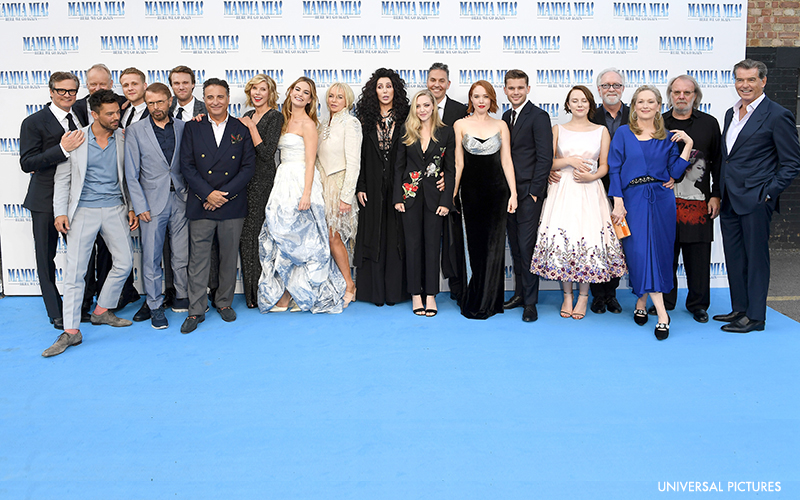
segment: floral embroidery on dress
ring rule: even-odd
[[[425,171],[425,177],[435,177],[441,175],[441,163],[445,154],[446,147],[439,147],[439,154],[433,158],[433,160],[427,167]]]
[[[620,244],[611,244],[603,248],[597,246],[589,247],[583,237],[577,242],[571,242],[563,229],[559,229],[560,239],[554,235],[548,239],[546,226],[540,233],[532,260],[530,272],[549,280],[597,283],[606,282],[613,278],[622,276],[628,271]],[[613,243],[617,239],[610,222],[607,227],[601,231],[601,242],[606,232]],[[563,246],[559,246],[556,240],[560,240]]]
[[[416,197],[416,192],[418,189],[418,185],[421,179],[421,171],[413,171],[409,174],[411,179],[411,183],[403,183],[402,187],[404,192],[403,197],[404,200],[411,197]]]

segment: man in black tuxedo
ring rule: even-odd
[[[224,321],[231,322],[237,318],[231,306],[236,282],[236,268],[239,251],[239,241],[247,208],[246,186],[255,171],[255,151],[248,128],[228,114],[229,86],[223,79],[211,78],[204,82],[204,100],[209,114],[203,120],[186,122],[181,147],[181,169],[189,189],[185,211],[190,225],[190,253],[188,271],[189,310],[187,318],[181,328],[181,333],[191,333],[204,320],[208,301],[206,291],[208,280],[212,239],[218,236],[220,254],[219,285],[215,299],[218,311]]]
[[[539,285],[539,277],[531,273],[529,269],[536,240],[543,201],[547,193],[548,178],[553,160],[553,139],[550,116],[527,99],[530,90],[528,75],[523,71],[515,69],[506,72],[504,91],[511,104],[511,109],[505,112],[502,117],[509,127],[511,138],[511,150],[518,196],[518,209],[507,217],[507,234],[513,260],[515,279],[515,292],[513,297],[504,304],[504,308],[509,309],[524,305],[523,321],[532,322],[538,319],[537,309]]]
[[[462,221],[459,206],[457,209],[449,211],[444,230],[442,267],[450,277],[448,283],[452,298],[460,303],[462,297],[466,287],[466,262],[464,252]],[[436,61],[428,70],[427,87],[433,94],[437,102],[437,108],[440,119],[448,126],[452,126],[458,120],[467,116],[467,106],[448,97],[446,93],[451,84],[449,77],[449,67],[445,64]],[[439,189],[445,188],[440,182]]]
[[[765,326],[766,306],[770,275],[769,254],[769,230],[773,212],[779,208],[779,196],[800,172],[800,144],[793,115],[783,107],[767,98],[763,93],[766,82],[767,69],[763,62],[746,59],[734,65],[735,87],[740,99],[726,112],[722,137],[722,159],[720,173],[720,190],[722,198],[720,216],[732,309],[731,313],[714,316],[714,320],[726,322],[722,330],[733,333],[747,333],[754,330],[763,330]]]
[[[54,258],[57,250],[58,234],[54,225],[53,199],[55,170],[58,165],[68,160],[70,154],[84,142],[85,136],[79,129],[82,123],[77,122],[72,112],[80,84],[77,76],[67,72],[53,72],[49,81],[50,94],[52,102],[23,121],[20,130],[20,162],[22,170],[31,175],[28,190],[23,206],[31,211],[37,270],[43,300],[51,323],[59,330],[63,329],[62,314],[62,300],[56,285]]]
[[[92,120],[91,114],[88,108],[88,97],[92,94],[99,90],[113,90],[113,81],[111,72],[105,64],[99,63],[94,65],[85,72],[85,83],[89,94],[76,101],[72,108],[73,112],[84,125],[90,124]],[[117,95],[117,102],[122,106],[128,100],[123,96]]]

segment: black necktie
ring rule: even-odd
[[[179,107],[176,115],[175,116],[176,119],[181,120],[182,120],[182,116],[184,109],[185,108]]]
[[[68,123],[68,127],[69,131],[74,131],[78,129],[74,121],[71,113],[68,113],[66,116]]]
[[[132,123],[134,115],[135,115],[135,110],[131,105],[131,112],[127,120],[126,121],[125,128],[126,128]]]
[[[517,113],[516,110],[512,110],[511,117],[511,125],[510,129],[514,129],[513,128],[515,124],[516,118]]]

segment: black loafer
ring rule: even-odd
[[[229,305],[228,307],[224,307],[217,309],[222,319],[226,322],[232,322],[237,319],[236,312]]]
[[[697,322],[702,323],[706,323],[709,321],[709,317],[706,311],[702,309],[698,309],[692,313],[693,315],[693,319]]]
[[[151,311],[146,301],[145,301],[141,307],[137,312],[132,318],[134,322],[140,322],[148,320],[151,318]]]
[[[80,322],[82,323],[86,323],[91,322],[91,312],[89,311],[82,311],[81,313],[81,317]]]
[[[205,319],[205,315],[201,315],[197,316],[188,316],[182,325],[180,330],[182,334],[186,334],[190,333],[196,329],[199,323],[202,323]]]
[[[503,303],[503,308],[507,310],[516,308],[524,306],[524,300],[522,296],[518,295],[514,295],[507,301]]]
[[[721,327],[723,331],[731,333],[737,333],[744,334],[753,331],[763,331],[765,327],[765,321],[751,320],[745,316],[743,316],[735,321]]]
[[[54,318],[50,320],[56,330],[62,331],[64,330],[63,325],[63,318]]]
[[[719,321],[727,323],[731,323],[736,321],[745,316],[745,312],[738,312],[734,311],[727,314],[716,315],[712,317],[715,321]]]
[[[538,314],[537,309],[535,305],[529,305],[525,307],[522,317],[523,322],[535,322],[538,318]]]
[[[637,325],[641,326],[645,325],[648,321],[649,315],[648,317],[648,312],[642,309],[635,309],[633,316],[634,320]]]
[[[657,315],[657,311],[655,305],[651,305],[647,310],[647,313],[650,315]]]
[[[606,302],[606,309],[610,312],[614,314],[619,314],[623,311],[619,303],[615,297],[610,297]]]
[[[654,332],[656,339],[660,341],[667,339],[669,335],[669,331],[671,319],[666,323],[657,323],[655,327]]]
[[[606,302],[602,299],[595,298],[591,304],[590,309],[593,313],[598,314],[602,314],[606,312]]]

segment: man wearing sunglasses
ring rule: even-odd
[[[37,270],[42,297],[51,323],[59,330],[63,330],[62,313],[62,301],[56,285],[54,260],[58,241],[58,233],[54,225],[53,199],[54,175],[59,164],[68,160],[70,154],[85,141],[84,133],[79,130],[84,124],[75,117],[71,109],[76,100],[80,82],[74,74],[66,72],[53,72],[49,81],[50,96],[52,102],[27,118],[22,122],[20,132],[20,162],[22,170],[31,175],[27,194],[23,206],[31,211]]]

